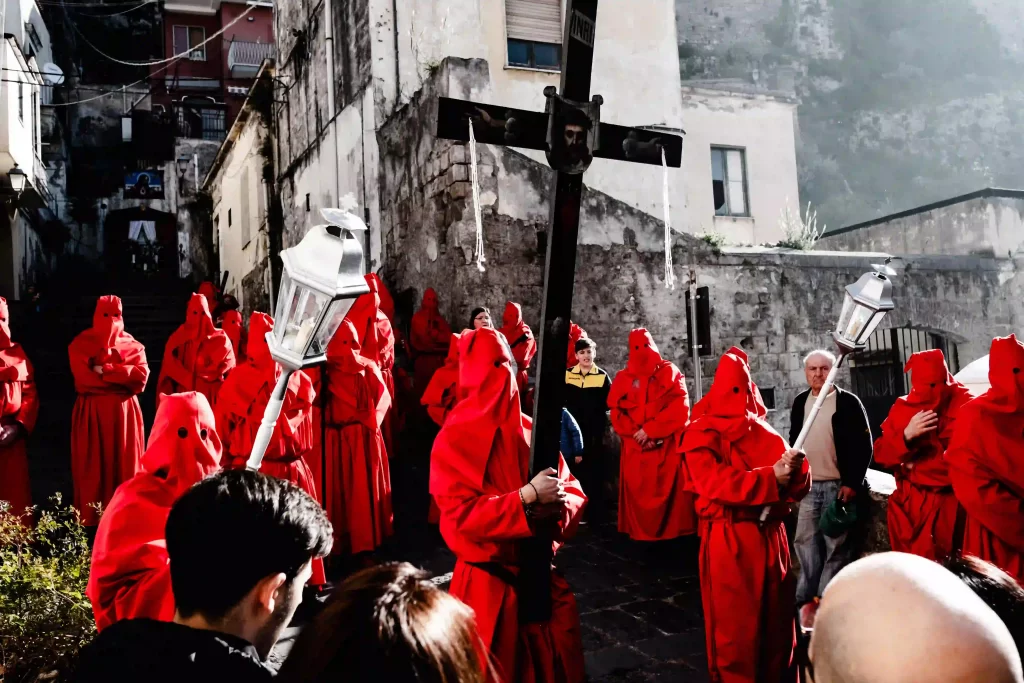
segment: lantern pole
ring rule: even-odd
[[[246,468],[251,471],[258,471],[268,447],[282,410],[289,382],[295,370],[287,367],[281,366],[282,371],[266,407],[261,423],[255,438],[250,456],[246,464]]]

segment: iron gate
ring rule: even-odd
[[[960,369],[957,344],[941,334],[934,331],[910,327],[877,330],[870,336],[866,348],[850,357],[850,367],[852,391],[859,396],[866,410],[874,437],[878,438],[881,434],[881,425],[897,398],[907,393],[910,386],[910,379],[903,369],[910,356],[918,351],[938,349],[943,352],[951,372],[955,374]]]

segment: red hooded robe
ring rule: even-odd
[[[9,443],[0,446],[0,500],[10,503],[10,513],[22,516],[32,506],[26,443],[26,437],[33,431],[38,413],[39,405],[34,379],[33,368],[22,347],[12,341],[9,323],[9,312],[6,300],[0,296],[0,390],[3,402],[0,406],[0,425],[6,427],[20,424],[19,433],[13,434]]]
[[[788,541],[783,522],[789,511],[788,502],[801,499],[811,487],[810,471],[805,459],[786,488],[779,487],[772,466],[787,451],[787,443],[762,417],[766,412],[750,376],[745,353],[734,347],[721,358],[710,392],[694,407],[693,418],[682,438],[681,446],[691,487],[698,494],[697,511],[701,519],[700,573],[710,679],[724,683],[776,682],[784,680],[792,661],[795,643],[795,578],[791,571]],[[764,506],[771,505],[771,512],[765,524],[758,521]]]
[[[205,281],[199,284],[198,293],[202,295],[206,298],[210,314],[216,319],[219,312],[220,300],[220,292],[218,287],[213,282]]]
[[[410,332],[410,345],[415,355],[414,366],[414,382],[417,398],[421,398],[436,371],[445,364],[444,358],[452,332],[451,328],[440,314],[437,295],[431,287],[424,292],[420,309],[413,315]]]
[[[1024,583],[1024,345],[1013,335],[992,340],[989,362],[989,376],[991,387],[986,393],[968,403],[961,409],[945,456],[950,468],[949,474],[956,497],[967,512],[962,548],[964,555],[973,555],[990,562],[1006,571],[1018,581]]]
[[[190,487],[218,469],[223,453],[213,413],[204,395],[195,392],[167,395],[158,408],[147,449],[141,460],[138,474],[118,488],[100,521],[93,552],[87,594],[92,603],[98,630],[102,630],[119,620],[141,618],[172,621],[175,610],[165,538],[165,526],[171,507]]]
[[[519,624],[517,590],[508,580],[518,573],[518,541],[534,535],[517,491],[528,482],[529,449],[510,357],[496,329],[485,328],[464,332],[459,339],[460,359],[459,384],[463,397],[451,412],[434,443],[431,459],[430,489],[441,511],[441,533],[457,560],[449,592],[475,610],[478,629],[504,681],[577,683],[585,678],[578,612],[571,589],[557,571],[551,575],[552,613],[550,621],[536,624]],[[558,476],[564,480],[567,502],[559,517],[554,518],[555,549],[575,531],[587,498],[561,458]]]
[[[697,524],[693,495],[688,489],[681,455],[677,447],[679,438],[688,423],[689,403],[684,377],[672,363],[662,358],[649,332],[643,328],[633,330],[629,336],[629,358],[626,368],[615,376],[608,397],[612,425],[621,440],[619,510],[618,530],[636,540],[647,541],[664,540],[695,533]],[[651,440],[642,447],[632,436],[642,428]]]
[[[527,390],[528,370],[537,350],[537,344],[531,329],[525,322],[523,318],[521,305],[513,302],[507,302],[503,317],[503,326],[499,331],[504,335],[510,346],[513,356],[518,368],[517,379],[518,388],[521,393]]]
[[[85,525],[94,527],[99,521],[93,503],[107,505],[120,484],[134,477],[145,443],[144,422],[138,398],[147,385],[149,370],[144,346],[124,331],[121,300],[115,296],[103,296],[98,299],[93,318],[93,326],[79,334],[68,347],[70,365],[78,395],[73,412],[71,434],[71,461],[74,489],[74,502]]]
[[[395,360],[395,339],[391,323],[380,307],[379,278],[365,276],[370,292],[357,298],[346,316],[356,329],[361,350],[361,355],[377,364],[392,401],[382,426],[382,431],[388,456],[395,457],[393,437],[397,420],[394,402],[395,388],[393,371]]]
[[[426,408],[428,414],[439,427],[443,427],[445,420],[460,398],[458,392],[459,352],[459,334],[452,334],[448,354],[444,365],[434,373],[421,398],[421,402]],[[438,524],[440,520],[440,510],[431,496],[428,514],[428,523],[433,524]]]
[[[912,354],[904,370],[911,373],[912,388],[908,395],[897,399],[882,427],[882,435],[874,445],[874,461],[894,470],[897,483],[896,491],[889,497],[887,508],[889,536],[892,550],[914,554],[941,562],[953,552],[953,540],[958,504],[952,489],[944,454],[951,438],[960,409],[972,398],[967,389],[951,376],[941,350],[929,350]],[[919,437],[908,445],[903,434],[912,417],[924,410],[938,413],[939,421],[936,429]]]
[[[266,313],[254,312],[250,319],[246,362],[235,369],[224,383],[218,403],[214,407],[219,433],[224,445],[224,468],[243,469],[249,457],[266,408],[281,371],[271,356],[266,336],[274,327],[274,320]],[[291,375],[280,416],[262,462],[261,471],[268,475],[292,482],[319,501],[315,481],[304,459],[313,448],[312,409],[315,393],[309,376],[300,370]],[[312,585],[325,583],[322,560],[314,559]]]
[[[158,399],[165,394],[197,391],[204,394],[212,406],[216,407],[217,395],[228,374],[237,365],[230,340],[224,331],[215,328],[206,298],[198,293],[192,295],[188,308],[185,322],[169,338],[165,348],[157,389]]]
[[[221,328],[226,334],[231,342],[232,348],[237,364],[244,362],[245,358],[244,348],[245,344],[245,331],[243,319],[241,313],[237,310],[228,310],[223,315]]]
[[[326,453],[326,506],[334,527],[337,553],[347,549],[354,554],[373,551],[393,532],[393,520],[389,464],[380,428],[391,401],[376,363],[361,356],[355,328],[346,319],[338,329],[327,348],[324,449]]]

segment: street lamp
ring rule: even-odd
[[[871,265],[875,270],[861,276],[857,282],[847,286],[843,306],[833,336],[839,352],[837,360],[830,371],[792,448],[798,450],[802,448],[809,434],[811,427],[833,386],[840,367],[848,355],[865,348],[868,339],[888,312],[894,309],[892,297],[892,281],[888,278],[896,274],[888,265],[893,259],[889,256],[883,265]],[[762,523],[766,520],[771,506],[765,506],[760,519]]]
[[[322,209],[321,214],[330,224],[312,227],[298,245],[280,252],[284,268],[279,289],[274,330],[266,334],[271,355],[281,367],[282,372],[266,409],[246,466],[249,470],[258,471],[280,414],[291,375],[302,368],[323,362],[328,344],[356,298],[369,292],[363,270],[363,253],[361,242],[353,236],[353,232],[366,230],[366,226],[357,216],[343,209]]]
[[[179,180],[184,180],[185,175],[188,169],[189,159],[188,157],[180,157],[176,160],[176,164]]]
[[[27,174],[15,163],[13,167],[8,172],[8,177],[13,191],[16,198],[21,195],[25,188],[27,180]]]

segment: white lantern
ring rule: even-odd
[[[282,251],[283,271],[278,298],[274,330],[266,334],[271,355],[283,370],[266,409],[247,464],[248,469],[258,470],[281,412],[290,377],[295,371],[324,361],[327,346],[357,297],[370,292],[365,280],[361,242],[352,235],[353,231],[366,231],[366,226],[358,217],[344,209],[322,209],[321,214],[330,224],[312,227],[296,246]]]
[[[863,275],[856,283],[847,286],[843,307],[833,336],[841,351],[851,352],[864,348],[867,340],[881,322],[885,315],[895,307],[892,298],[892,283],[884,271],[892,271],[886,266],[873,266],[878,270]]]

